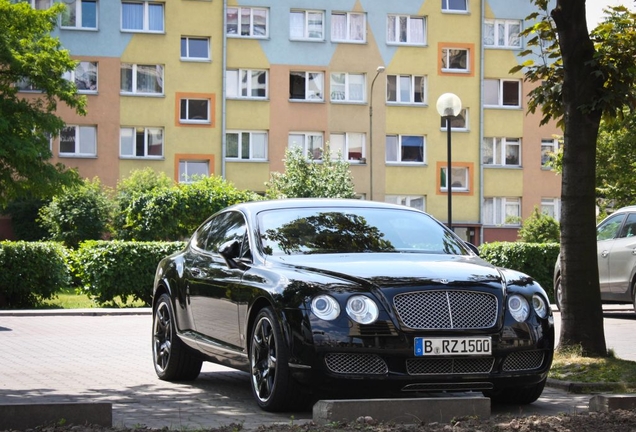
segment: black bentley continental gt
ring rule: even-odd
[[[344,391],[361,396],[436,392],[478,391],[494,400],[520,404],[532,403],[541,395],[553,357],[554,337],[553,317],[545,291],[529,275],[493,266],[478,257],[472,248],[430,215],[404,206],[357,200],[323,199],[292,199],[243,203],[214,214],[197,229],[184,250],[160,261],[154,283],[152,352],[155,370],[161,380],[195,380],[205,360],[249,372],[254,397],[261,408],[270,411],[295,410],[322,392]]]

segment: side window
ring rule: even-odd
[[[237,212],[228,212],[220,215],[216,218],[217,222],[211,227],[205,249],[210,252],[217,254],[222,245],[230,241],[237,240],[242,244],[246,233],[246,225],[243,215]]]
[[[632,237],[636,235],[636,213],[630,213],[628,216],[619,236],[621,238],[625,238]]]
[[[619,214],[621,215],[612,216],[604,221],[597,229],[597,241],[607,240],[615,238],[617,236],[619,228],[620,228],[625,217],[625,214]]]

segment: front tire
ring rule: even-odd
[[[560,311],[562,310],[562,304],[563,294],[560,274],[559,274],[556,279],[554,289],[555,297],[555,301],[557,309]]]
[[[535,402],[541,395],[544,389],[547,379],[546,377],[540,382],[532,386],[508,388],[502,390],[486,391],[483,392],[484,396],[489,397],[494,402],[503,404],[526,405]]]
[[[161,380],[172,381],[188,381],[196,379],[200,372],[202,365],[202,361],[194,356],[189,352],[187,347],[178,337],[176,333],[176,326],[173,309],[170,298],[167,294],[162,294],[154,307],[153,316],[153,361],[156,373]]]

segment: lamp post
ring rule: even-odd
[[[446,119],[447,141],[447,167],[446,178],[447,188],[448,210],[448,228],[452,230],[452,191],[451,176],[452,168],[451,145],[451,119],[459,114],[461,111],[462,106],[460,98],[456,95],[452,93],[444,93],[438,98],[436,106],[439,115]]]
[[[373,166],[372,159],[373,137],[373,90],[375,82],[378,76],[385,71],[385,66],[378,66],[376,70],[376,74],[372,81],[370,89],[369,117],[370,126],[369,127],[369,154],[367,158],[369,166],[370,178],[370,200],[373,200]]]

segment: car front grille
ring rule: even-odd
[[[503,371],[509,372],[514,371],[518,371],[531,370],[540,368],[543,363],[545,355],[545,351],[524,351],[520,352],[515,352],[508,355],[505,360],[502,367]]]
[[[465,391],[488,390],[492,389],[494,387],[492,383],[486,382],[468,382],[466,383],[423,383],[409,384],[402,388],[402,392],[426,392],[457,391]]]
[[[476,358],[448,358],[438,359],[434,358],[426,359],[421,358],[407,359],[406,364],[408,375],[439,375],[462,374],[478,374],[491,372],[494,362],[494,357],[480,357]]]
[[[409,328],[422,330],[431,329],[480,329],[489,328],[495,325],[498,311],[498,303],[497,298],[494,294],[479,292],[455,290],[431,290],[405,293],[396,295],[393,300],[396,311],[402,323]]]
[[[388,373],[388,368],[383,359],[376,355],[372,354],[331,353],[328,353],[325,357],[325,362],[328,369],[332,372],[340,374],[382,375]]]

